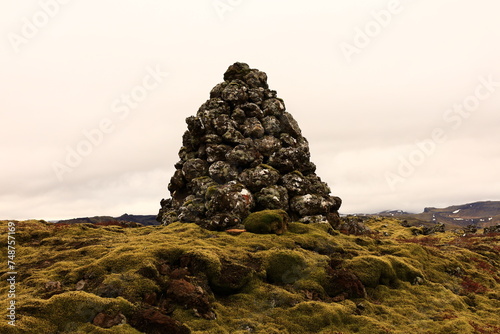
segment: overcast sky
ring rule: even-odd
[[[496,0],[398,0],[293,1],[289,0],[200,0],[184,1],[162,0],[2,0],[0,7],[0,121],[0,219],[58,219],[96,215],[157,214],[160,199],[169,196],[167,186],[177,160],[186,117],[195,114],[230,64],[240,60],[267,73],[270,88],[276,90],[310,142],[311,160],[317,164],[317,174],[330,185],[333,194],[343,198],[341,213],[372,212],[395,208],[420,213],[426,205],[439,207],[482,200],[500,200],[500,3]]]

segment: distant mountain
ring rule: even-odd
[[[421,224],[425,225],[437,223],[443,223],[449,228],[461,228],[470,225],[474,225],[480,228],[500,224],[500,201],[482,201],[480,202],[470,203],[459,205],[455,205],[443,208],[426,207],[422,213],[414,214],[405,212],[401,210],[389,210],[381,212],[375,215],[386,216],[396,216],[401,219],[405,219],[413,225],[417,225]]]
[[[65,220],[61,220],[56,223],[74,224],[83,223],[88,223],[102,225],[127,225],[127,223],[137,223],[141,224],[145,226],[152,225],[160,225],[156,220],[156,215],[130,215],[126,213],[118,217],[104,216],[85,217],[81,218],[76,218]]]
[[[380,212],[376,215],[385,216],[395,216],[406,215],[411,214],[411,213],[403,211],[404,210],[387,210]]]
[[[372,216],[396,217],[403,220],[407,220],[411,225],[432,225],[436,223],[444,223],[449,228],[462,228],[469,225],[474,225],[480,228],[500,224],[500,201],[484,201],[480,202],[470,203],[459,205],[455,205],[443,208],[426,207],[422,213],[411,213],[401,210],[387,210],[374,214],[367,215]],[[159,225],[155,215],[134,215],[124,214],[118,217],[101,216],[78,218],[58,221],[58,223],[74,224],[79,223],[89,223],[103,225],[118,223],[118,225],[123,225],[127,223],[138,223],[146,226],[151,225]]]
[[[126,213],[121,216],[116,218],[116,219],[124,221],[127,221],[139,223],[146,226],[149,225],[159,225],[159,223],[156,219],[157,215],[130,215]]]

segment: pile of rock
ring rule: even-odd
[[[420,227],[416,228],[412,228],[412,233],[417,236],[420,235],[431,235],[437,233],[444,233],[445,231],[445,227],[444,223],[437,222],[432,226],[430,227],[422,225]]]
[[[251,213],[262,210],[284,210],[292,220],[305,223],[322,222],[338,223],[338,210],[341,204],[340,198],[331,196],[329,187],[315,173],[316,166],[311,162],[308,143],[292,115],[286,111],[284,102],[268,87],[266,74],[243,63],[235,63],[229,67],[224,76],[224,81],[213,88],[207,101],[201,106],[196,115],[186,118],[188,129],[182,137],[183,145],[179,152],[180,161],[175,165],[176,170],[168,186],[172,198],[162,200],[157,220],[166,225],[176,221],[194,223],[211,230],[223,230],[237,226]]]
[[[485,227],[483,232],[484,234],[493,233],[500,233],[500,224],[498,224],[494,226]]]

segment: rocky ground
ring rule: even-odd
[[[357,217],[348,217],[334,230],[321,223],[285,223],[279,235],[273,230],[250,232],[209,231],[193,223],[173,223],[167,226],[125,227],[87,224],[57,225],[41,221],[16,222],[16,263],[18,272],[16,298],[16,327],[10,326],[4,316],[0,324],[0,333],[295,333],[500,333],[500,283],[500,233],[459,235],[449,232],[415,236],[411,228],[404,227],[396,218],[367,218],[362,225]],[[2,310],[7,310],[8,287],[3,283],[0,290]],[[258,222],[280,223],[279,217],[258,216]],[[8,275],[5,266],[0,273],[2,282],[6,282]],[[7,222],[3,221],[0,226],[1,235],[6,235]],[[0,243],[0,247],[7,249],[5,237]],[[6,252],[2,252],[2,263],[7,263]]]

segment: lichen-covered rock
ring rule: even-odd
[[[280,177],[279,172],[270,166],[262,164],[257,167],[243,170],[239,175],[238,180],[253,192],[257,192],[263,188],[269,186],[276,184]]]
[[[176,170],[174,173],[168,186],[168,190],[172,192],[173,192],[180,189],[185,185],[185,181],[182,170]]]
[[[223,144],[219,145],[207,145],[206,150],[207,161],[208,163],[212,163],[225,160],[226,155],[232,148],[231,146]]]
[[[267,116],[262,120],[262,124],[264,128],[266,134],[269,135],[273,136],[278,135],[281,131],[281,125],[278,119],[274,116]]]
[[[333,228],[345,234],[361,235],[373,233],[363,222],[363,218],[361,217],[351,216],[340,218],[337,212],[333,211],[327,215],[329,221]]]
[[[263,136],[265,131],[264,128],[260,122],[256,117],[250,117],[252,118],[247,118],[242,126],[243,135],[247,137],[258,138],[262,137]]]
[[[204,218],[206,210],[205,205],[203,200],[199,198],[195,198],[186,202],[179,208],[179,212],[178,219],[182,222],[196,222]]]
[[[263,112],[257,104],[249,102],[242,105],[239,108],[245,112],[246,117],[251,117],[249,118],[255,117],[259,120],[263,118],[264,114]]]
[[[124,315],[119,312],[115,314],[108,314],[103,312],[99,312],[95,317],[92,322],[95,325],[99,327],[106,328],[110,328],[117,325],[126,323],[126,319]]]
[[[238,62],[228,67],[227,71],[224,73],[224,77],[223,77],[226,82],[229,81],[239,79],[243,79],[251,70],[248,64]]]
[[[475,234],[477,232],[478,228],[476,225],[467,225],[464,229],[464,234]]]
[[[262,105],[261,104],[264,99],[264,88],[260,87],[258,88],[253,88],[249,89],[248,93],[249,99],[250,102],[255,103],[258,105]]]
[[[445,225],[442,223],[437,223],[430,227],[426,226],[422,226],[418,228],[413,228],[411,232],[415,235],[430,235],[436,233],[444,233],[445,231]]]
[[[238,176],[238,171],[235,165],[229,163],[225,161],[215,161],[209,168],[209,174],[211,178],[219,184],[223,184],[236,179]]]
[[[231,111],[230,106],[227,102],[220,98],[211,98],[205,102],[200,108],[197,113],[197,116],[201,118],[205,127],[208,124],[206,119],[202,116],[211,114],[215,115],[226,114]]]
[[[188,130],[191,134],[195,136],[200,137],[204,134],[205,130],[205,126],[204,125],[199,117],[191,116],[185,119],[188,126]]]
[[[230,213],[219,213],[221,214],[216,214],[210,217],[199,224],[200,226],[209,230],[216,230],[220,231],[230,229],[240,224],[241,224],[241,218],[237,215]]]
[[[284,187],[277,185],[271,185],[273,186],[266,187],[262,189],[257,193],[255,194],[256,208],[261,210],[270,209],[272,210],[277,209],[281,209],[287,211],[289,208],[289,199],[287,191]]]
[[[153,308],[148,308],[140,311],[136,313],[130,321],[131,325],[145,333],[161,333],[184,334],[190,334],[191,330],[180,322],[164,314],[158,310]]]
[[[271,98],[266,100],[262,103],[262,108],[266,116],[279,116],[285,111],[285,107],[283,101],[279,99],[275,98]]]
[[[310,160],[309,145],[294,117],[287,111],[283,100],[277,97],[276,91],[269,89],[266,74],[243,63],[235,63],[229,67],[224,75],[224,82],[217,84],[210,92],[210,98],[200,106],[195,116],[186,117],[187,130],[184,134],[179,155],[180,161],[175,164],[176,169],[168,186],[172,199],[163,200],[157,219],[166,225],[176,221],[195,223],[209,230],[222,230],[239,227],[251,212],[265,210],[283,210],[294,220],[309,224],[316,222],[323,224],[327,221],[333,226],[338,226],[340,219],[338,213],[341,200],[330,195],[330,188],[315,174],[316,166]]]
[[[298,142],[297,141],[294,137],[287,133],[281,133],[279,137],[281,141],[283,147],[296,147],[298,146]]]
[[[203,176],[205,177],[201,177],[193,179],[189,184],[189,188],[188,189],[195,197],[196,198],[204,198],[205,195],[208,189],[209,188],[217,184],[212,178],[208,176]],[[187,201],[187,198],[184,200]]]
[[[203,136],[202,141],[208,145],[211,144],[218,144],[222,143],[223,139],[219,136],[216,134],[205,134],[207,135]],[[199,147],[201,148],[205,147],[203,146]]]
[[[207,175],[208,171],[208,166],[207,162],[201,159],[195,158],[197,159],[190,159],[184,163],[184,165],[182,169],[182,172],[184,177],[187,181],[191,181],[195,178],[201,177]]]
[[[225,133],[230,129],[235,129],[237,126],[236,122],[230,118],[230,116],[226,114],[221,114],[213,120],[213,127],[217,135],[221,136]]]
[[[317,224],[328,223],[327,219],[325,215],[316,215],[312,216],[306,216],[304,217],[299,219],[299,222],[306,224]]]
[[[485,227],[483,232],[484,234],[493,233],[500,233],[500,224],[496,224],[498,225],[487,227]]]
[[[290,201],[290,208],[292,212],[302,217],[307,216],[311,216],[321,214],[325,214],[329,212],[330,208],[333,204],[331,200],[325,198],[317,195],[311,194],[305,194],[307,195],[297,196],[293,197]]]
[[[245,83],[240,80],[235,80],[231,82],[223,89],[221,96],[224,101],[236,103],[245,101],[247,99],[247,95],[248,87]]]
[[[245,75],[244,80],[251,88],[268,88],[267,80],[267,76],[266,73],[256,70],[254,70],[249,72],[249,73]]]
[[[174,279],[169,282],[169,285],[166,291],[167,296],[177,303],[194,309],[198,315],[208,320],[212,320],[216,318],[215,314],[210,304],[208,295],[202,288],[191,283],[183,279]]]
[[[327,195],[330,193],[330,189],[328,185],[320,179],[317,175],[313,174],[311,174],[305,177],[308,181],[309,190],[308,188],[309,193],[319,194],[323,195]],[[336,197],[338,198],[338,206],[335,210],[339,208],[341,203],[340,198]]]
[[[289,134],[295,138],[297,138],[301,136],[301,131],[298,125],[298,124],[291,114],[287,112],[283,112],[279,117],[279,120],[281,124],[281,126],[284,132]]]
[[[310,187],[310,183],[309,179],[303,176],[301,172],[296,171],[287,174],[283,177],[282,184],[287,190],[289,195],[293,197],[294,196],[308,194]]]
[[[226,143],[231,144],[237,144],[241,143],[244,139],[244,136],[237,130],[233,128],[229,128],[222,136],[223,139]]]
[[[282,148],[272,154],[269,159],[268,164],[277,169],[286,173],[290,172],[296,169],[294,167],[294,162],[297,157],[296,150],[293,148],[287,147],[289,148]]]
[[[211,91],[210,94],[210,98],[220,98],[222,94],[222,92],[227,85],[229,83],[226,81],[216,85]]]
[[[231,181],[229,183],[215,187],[212,194],[210,194],[210,198],[206,204],[210,216],[214,216],[218,213],[222,213],[231,214],[240,219],[246,218],[255,205],[251,192],[241,184]]]
[[[278,138],[271,136],[264,136],[263,138],[257,139],[254,141],[255,145],[258,150],[263,156],[267,158],[277,151],[281,148],[281,142]]]
[[[263,158],[259,151],[252,145],[239,144],[226,154],[227,161],[233,164],[238,167],[246,167],[262,163]]]

